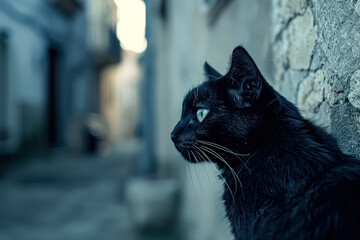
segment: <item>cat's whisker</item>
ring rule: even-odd
[[[194,158],[195,162],[198,163],[199,162],[194,153],[192,153],[194,152],[190,150],[191,153]]]
[[[194,152],[198,154],[198,156],[202,159],[200,160],[206,161],[206,159],[201,155],[202,154],[200,153],[205,154],[200,148],[195,145],[192,146],[198,150]],[[208,174],[207,173],[209,180],[210,182],[210,178]],[[210,159],[208,159],[211,163],[212,163]],[[217,172],[220,173],[217,169],[216,167]]]
[[[195,188],[195,186],[193,176],[191,171],[189,167],[188,166],[187,164],[185,167],[187,175],[186,173],[186,175],[188,178],[192,187],[193,187],[194,190]]]
[[[214,169],[218,172],[220,176],[223,180],[228,189],[229,190],[233,200],[233,202],[235,202],[235,198],[233,193],[227,181],[226,180],[214,164],[211,160],[209,156],[199,148],[197,146],[196,148],[200,149],[199,150],[210,163],[213,168],[214,166]]]
[[[219,77],[209,74],[204,74],[204,76],[208,77],[212,77],[216,79]]]
[[[239,183],[241,188],[242,188],[242,184],[240,179],[233,169],[231,167],[221,155],[220,155],[215,151],[205,146],[198,146],[205,151],[206,151],[211,154],[215,157],[217,158],[225,164],[229,169],[233,176],[235,184],[235,194],[237,191],[237,179]]]
[[[231,81],[232,79],[232,84],[233,84],[237,81],[230,75]],[[236,70],[236,68],[233,69]]]
[[[251,172],[247,165],[246,166],[246,161],[243,161],[245,160],[239,157],[245,156],[249,156],[251,154],[242,154],[236,153],[229,149],[221,145],[214,143],[201,140],[198,140],[196,141],[205,145],[211,146],[217,148],[221,150],[229,153],[235,155],[238,159],[242,161],[243,165],[244,166],[246,167],[250,175],[251,173]]]
[[[195,154],[199,157],[200,160],[205,161],[207,160],[200,154],[198,150],[194,150]],[[205,170],[206,174],[208,178],[209,182],[211,182],[211,179],[209,175],[207,170]],[[214,191],[214,188],[213,189]]]
[[[246,160],[245,164],[249,163],[250,161],[253,157],[254,156],[260,151],[258,151],[254,153]],[[242,170],[244,167],[244,165],[240,168],[239,173],[240,175],[242,171]]]
[[[191,153],[194,158],[194,161],[197,163],[199,163],[199,161],[192,150],[190,150]],[[198,182],[201,188],[203,189],[203,184],[202,186],[201,182],[199,178],[199,174],[195,175],[197,176]]]
[[[200,155],[198,156],[202,159],[200,160],[206,161],[206,160],[199,152],[197,152],[201,150],[197,147],[195,146],[194,145],[195,149],[196,147],[198,151],[197,150],[196,152]]]
[[[225,163],[236,176],[240,184],[241,184],[241,182],[238,176],[228,163],[226,161],[222,156],[215,151],[214,150],[204,146],[201,146],[211,151],[215,154],[216,154],[219,159]],[[250,169],[247,170],[250,172]],[[243,166],[245,165],[247,164],[243,164]]]
[[[228,148],[225,147],[219,144],[215,143],[202,140],[195,140],[198,142],[203,143],[201,144],[211,145],[217,148],[219,148],[219,149],[232,154],[238,156],[247,156],[251,155],[249,154],[236,153]]]
[[[267,104],[265,105],[264,109],[268,107],[270,105],[277,100],[279,99],[277,97],[271,101]]]
[[[197,189],[196,188],[195,186],[196,186],[193,175],[193,172],[189,167],[188,170],[190,176],[191,182],[193,189]],[[189,161],[193,161],[191,159],[190,151],[187,151],[189,159]],[[196,198],[199,200],[200,198],[198,194],[197,195],[197,191],[195,191]],[[200,184],[200,181],[197,173],[196,175],[198,184],[199,182]],[[201,184],[200,185],[201,187]]]
[[[190,151],[187,151],[189,160],[191,159],[190,156]]]
[[[233,192],[232,191],[232,190],[224,177],[217,168],[211,160],[208,161],[210,161],[210,165],[216,170],[214,171],[217,171],[220,177],[221,177],[229,191],[233,201],[235,204],[235,197]]]

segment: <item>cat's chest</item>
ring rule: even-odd
[[[227,216],[231,224],[235,239],[257,239],[257,235],[264,229],[268,229],[272,225],[277,226],[283,214],[289,210],[289,206],[293,205],[287,201],[285,203],[285,196],[258,196],[257,200],[253,195],[252,198],[245,198],[245,196],[238,196],[234,198],[224,195],[224,200]]]

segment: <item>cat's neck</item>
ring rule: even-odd
[[[340,163],[342,158],[346,157],[339,149],[336,142],[329,134],[305,120],[300,120],[300,124],[295,126],[292,124],[279,124],[280,128],[273,137],[267,141],[248,156],[241,161],[233,156],[230,166],[218,165],[222,170],[223,179],[225,180],[223,198],[227,214],[232,226],[234,234],[240,238],[248,238],[252,233],[248,231],[251,227],[253,217],[265,206],[272,206],[283,203],[284,196],[302,194],[310,185],[310,184],[327,173],[329,169]]]
[[[307,183],[315,176],[326,170],[336,163],[337,159],[341,159],[341,153],[334,139],[324,131],[305,120],[300,119],[295,127],[293,122],[285,121],[279,127],[271,138],[270,137],[257,148],[253,149],[249,156],[239,158],[233,156],[227,165],[220,165],[224,178],[227,182],[229,192],[238,192],[245,191],[247,195],[258,196],[262,194],[271,196],[286,191],[293,189]]]

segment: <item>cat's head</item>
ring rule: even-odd
[[[240,46],[233,50],[229,71],[223,76],[205,62],[204,68],[207,80],[203,83],[189,92],[186,96],[183,101],[182,111],[180,120],[171,133],[171,137],[177,149],[185,159],[192,162],[213,160],[211,161],[222,161],[226,154],[247,153],[241,151],[249,151],[251,148],[250,144],[254,145],[261,131],[266,131],[265,126],[271,116],[275,112],[277,96],[276,92],[267,84],[253,60],[244,48]],[[257,142],[261,142],[260,138]]]

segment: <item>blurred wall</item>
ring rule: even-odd
[[[172,129],[180,118],[182,99],[187,91],[204,80],[202,66],[205,60],[224,74],[228,66],[229,57],[233,48],[238,45],[243,45],[252,55],[266,79],[302,110],[304,115],[330,127],[345,151],[359,155],[360,133],[359,107],[360,71],[359,53],[360,1],[310,1],[306,0],[296,1],[286,0],[258,1],[248,0],[190,1],[156,0],[147,3],[152,19],[149,46],[153,52],[155,103],[154,125],[155,131],[155,158],[158,165],[158,171],[165,174],[170,171],[177,172],[183,184],[183,195],[182,220],[186,230],[184,239],[228,239],[229,231],[223,223],[224,215],[220,198],[222,184],[215,178],[216,172],[212,167],[205,164],[193,165],[184,162],[174,148],[169,136]]]
[[[0,33],[2,45],[0,49],[1,69],[1,83],[3,95],[1,99],[0,112],[2,120],[0,124],[0,154],[10,154],[18,152],[32,152],[49,147],[67,146],[78,147],[83,144],[83,125],[88,113],[99,111],[99,73],[104,65],[118,61],[120,52],[119,41],[115,47],[112,36],[116,38],[110,30],[114,27],[103,19],[111,17],[112,6],[99,8],[92,7],[94,1],[69,0],[47,0],[17,1],[5,0],[0,2]],[[108,38],[96,39],[92,38],[93,33],[100,33]],[[108,6],[113,1],[102,1],[102,5]]]
[[[121,64],[110,66],[104,70],[101,76],[101,111],[109,130],[108,133],[108,140],[111,145],[110,148],[115,148],[118,144],[123,146],[129,143],[138,141],[140,119],[139,115],[141,106],[140,101],[140,84],[142,77],[142,70],[138,62],[139,54],[129,51],[123,51]]]
[[[170,132],[180,118],[182,100],[187,91],[203,81],[203,65],[205,60],[221,72],[225,73],[228,66],[229,58],[233,48],[240,44],[244,45],[254,57],[265,76],[271,78],[272,74],[271,49],[270,44],[271,28],[271,3],[248,0],[241,1],[229,1],[215,13],[210,1],[151,1],[148,6],[152,15],[152,37],[149,41],[149,46],[156,50],[155,59],[155,98],[156,102],[155,125],[156,149],[155,153],[159,173],[173,170],[178,173],[183,187],[183,205],[181,211],[181,217],[184,229],[184,239],[220,239],[231,239],[229,227],[224,216],[224,210],[221,202],[222,184],[217,177],[218,173],[214,167],[206,164],[192,165],[185,162],[176,151],[170,139]]]

